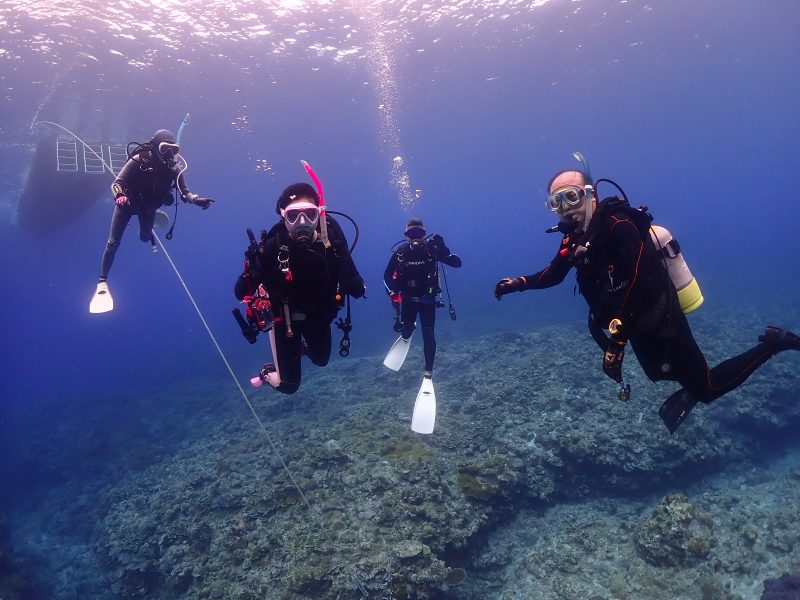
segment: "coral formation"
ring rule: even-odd
[[[74,503],[81,486],[57,488],[46,505],[58,523],[79,521],[79,510],[98,516],[80,535],[95,552],[99,574],[92,590],[107,589],[113,598],[274,598],[279,600],[375,598],[459,598],[473,600],[496,597],[672,599],[686,597],[690,585],[705,598],[752,598],[758,583],[798,565],[800,502],[765,504],[754,491],[765,483],[751,466],[800,426],[800,403],[786,400],[786,382],[798,375],[777,360],[741,389],[709,406],[699,406],[675,436],[668,436],[655,410],[668,387],[651,385],[632,366],[626,376],[635,390],[628,404],[614,400],[615,388],[598,369],[572,370],[554,366],[547,342],[557,338],[574,365],[597,362],[596,348],[571,340],[562,327],[474,338],[469,344],[450,343],[437,362],[438,425],[433,436],[417,436],[408,427],[419,373],[386,371],[376,359],[352,359],[309,374],[302,390],[289,399],[263,393],[255,405],[293,478],[289,478],[247,413],[224,410],[242,402],[226,386],[199,386],[159,408],[165,422],[182,424],[160,447],[151,435],[147,454],[133,442],[140,427],[130,426],[128,446],[119,443],[119,458],[99,472],[89,504]],[[706,338],[710,355],[727,356],[736,328],[718,328]],[[761,495],[800,498],[800,476],[789,468],[781,488]],[[84,445],[85,465],[108,458],[100,441]],[[56,597],[81,597],[57,581]],[[43,538],[34,549],[41,554],[57,550]],[[725,484],[713,484],[715,473],[725,473]],[[763,432],[768,426],[772,434],[766,449]],[[125,477],[114,477],[114,468],[127,470]]]
[[[697,564],[706,558],[716,542],[713,530],[713,522],[710,517],[692,505],[684,494],[677,493],[666,497],[661,501],[647,518],[639,522],[635,527],[634,540],[638,551],[646,561],[655,566],[689,566]]]

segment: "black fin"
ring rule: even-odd
[[[800,337],[789,331],[775,326],[769,325],[763,335],[759,336],[759,341],[764,343],[769,346],[771,350],[775,353],[791,349],[800,350]]]
[[[661,406],[659,410],[659,414],[671,434],[675,432],[698,402],[698,399],[693,396],[686,390],[682,388],[669,397]]]

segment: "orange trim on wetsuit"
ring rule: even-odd
[[[548,266],[536,273],[522,276],[526,282],[523,289],[527,290],[532,289],[542,289],[555,286],[562,282],[573,266],[571,262],[562,251],[569,248],[569,237],[565,236],[562,240],[557,253]]]
[[[644,243],[642,242],[640,232],[634,223],[628,218],[620,219],[612,215],[611,219],[613,223],[609,231],[609,239],[613,236],[615,228],[620,224],[628,224],[634,229],[636,237],[638,241],[638,251],[636,254],[636,259],[630,274],[630,279],[624,280],[629,282],[624,296],[616,309],[611,310],[612,319],[617,318],[627,325],[632,325],[634,321],[633,316],[624,314],[625,308],[633,290],[638,280],[640,264],[644,249]],[[613,335],[616,340],[623,342],[627,341],[628,336],[621,332]],[[624,269],[618,269],[619,263],[616,261],[609,266],[614,268],[612,273],[623,271],[623,278],[626,274]],[[620,244],[615,244],[610,240],[608,245],[615,249]],[[628,241],[623,239],[623,247],[626,245],[633,247]],[[614,291],[612,286],[611,293],[613,297]]]

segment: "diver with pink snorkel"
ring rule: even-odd
[[[350,310],[348,297],[362,298],[365,293],[364,282],[353,261],[351,253],[358,238],[358,230],[352,247],[348,247],[348,242],[338,222],[326,211],[322,186],[311,167],[303,160],[303,166],[315,182],[317,189],[306,183],[295,183],[285,188],[278,198],[276,209],[281,218],[269,231],[263,230],[259,239],[248,229],[250,244],[245,253],[244,270],[235,283],[235,296],[246,305],[246,319],[237,308],[234,315],[248,341],[254,344],[259,333],[268,333],[274,362],[265,364],[259,374],[250,380],[256,388],[266,383],[283,393],[292,394],[299,388],[301,380],[301,359],[304,354],[317,366],[325,366],[329,361],[332,341],[331,326],[341,308],[347,306],[347,317],[336,322],[343,335],[339,352],[343,357],[349,353]],[[352,221],[346,214],[335,212]]]

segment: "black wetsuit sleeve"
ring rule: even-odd
[[[443,237],[436,235],[433,239],[436,250],[436,259],[446,265],[454,268],[458,268],[462,266],[461,258],[451,252],[444,242]]]
[[[179,169],[177,166],[173,168],[177,170],[177,174],[175,177],[175,184],[182,200],[185,203],[197,204],[197,200],[201,197],[198,194],[191,192],[188,186],[185,175],[185,170]]]
[[[363,279],[356,266],[350,253],[347,240],[339,224],[335,219],[328,217],[326,222],[328,229],[329,239],[334,247],[334,251],[338,254],[339,262],[339,268],[338,279],[343,293],[358,298],[364,297],[365,291],[365,287]]]
[[[178,189],[179,193],[181,197],[184,202],[193,202],[197,195],[192,193],[189,188],[185,176],[185,172],[179,171],[176,180],[176,185]]]
[[[524,289],[542,289],[555,286],[562,282],[573,266],[568,257],[568,253],[567,238],[563,238],[559,250],[548,266],[544,269],[536,273],[524,276],[525,282]]]
[[[125,164],[116,177],[113,182],[111,188],[115,198],[121,195],[128,196],[130,200],[134,196],[136,187],[135,180],[139,171],[138,164],[135,160],[129,159]]]
[[[256,254],[251,254],[249,246],[245,252],[245,258],[243,271],[237,279],[234,288],[234,293],[238,300],[242,300],[247,295],[252,295],[261,283],[263,284],[270,296],[274,298],[284,289],[282,284],[285,279],[278,266],[277,259],[278,250],[276,238],[269,236],[263,248],[256,249]]]
[[[398,264],[398,253],[394,252],[391,257],[384,273],[384,282],[387,290],[398,292],[401,290],[396,289],[396,283],[395,275]]]
[[[611,317],[620,319],[623,324],[622,331],[615,336],[621,340],[627,339],[623,332],[625,328],[631,329],[635,328],[635,314],[642,312],[634,306],[637,295],[637,286],[640,282],[639,271],[645,247],[638,228],[628,217],[620,215],[613,215],[608,240],[610,264],[609,270],[611,299],[610,310]]]

